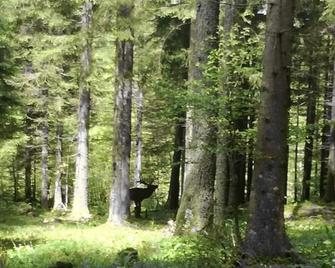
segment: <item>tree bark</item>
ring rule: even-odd
[[[77,138],[78,142],[77,149],[74,192],[72,214],[72,218],[79,220],[85,220],[90,218],[90,215],[88,207],[88,191],[89,157],[89,128],[90,106],[90,85],[88,79],[90,75],[92,67],[92,35],[93,3],[88,0],[84,4],[81,24],[81,28],[84,35],[85,41],[84,49],[81,56],[81,69],[79,89],[80,91],[80,96],[78,114],[78,134]]]
[[[28,105],[26,113],[25,128],[25,134],[27,135],[28,139],[24,149],[24,156],[25,178],[25,200],[28,202],[32,202],[33,199],[32,194],[32,184],[31,180],[32,168],[32,155],[33,151],[32,147],[33,145],[32,136],[33,134],[32,127],[33,109],[30,105],[29,107]]]
[[[253,188],[249,210],[250,216],[243,248],[245,254],[252,257],[285,257],[290,252],[291,246],[285,231],[284,220],[284,189],[287,176],[287,158],[288,114],[290,99],[290,74],[289,67],[291,59],[292,35],[294,11],[294,0],[273,0],[268,3],[266,30],[266,37],[263,70],[263,89],[261,93],[261,103],[259,112],[258,131],[256,144],[255,165]]]
[[[333,84],[331,114],[331,120],[330,125],[331,125],[329,141],[330,148],[329,149],[328,170],[327,178],[327,182],[325,192],[325,201],[327,202],[331,202],[335,201],[335,62],[334,60],[333,71]],[[335,33],[334,36],[335,38]]]
[[[310,69],[308,90],[307,99],[307,115],[306,122],[307,134],[305,142],[304,155],[304,166],[303,181],[302,198],[301,196],[302,201],[310,200],[310,189],[311,177],[312,165],[313,153],[315,120],[316,120],[316,102],[317,82],[315,77],[316,73],[314,68],[311,67]]]
[[[295,154],[294,163],[294,201],[295,203],[298,202],[298,159],[299,145],[299,141],[297,136],[296,138],[295,147],[294,156]],[[300,124],[300,119],[299,121],[300,113],[300,103],[298,98],[297,105],[297,111],[296,126],[299,130]]]
[[[126,40],[118,39],[116,42],[116,64],[117,68],[115,86],[114,123],[113,152],[112,151],[113,164],[112,187],[110,197],[109,217],[108,221],[117,225],[122,225],[129,216],[130,212],[129,181],[129,169],[131,145],[131,105],[133,70],[133,43],[131,40],[131,34],[132,30],[128,24],[126,30],[130,36]],[[120,30],[121,28],[121,20],[132,18],[133,5],[121,4],[118,8],[117,23]]]
[[[41,127],[41,174],[42,172],[41,179],[41,207],[45,209],[48,209],[49,190],[49,185],[48,162],[48,143],[49,137],[48,114],[48,89],[44,88],[42,89],[41,90],[41,95],[43,99],[43,112]]]
[[[56,140],[57,144],[56,145],[56,175],[55,182],[54,199],[53,210],[62,210],[66,208],[62,200],[62,177],[64,173],[63,171],[62,158],[62,145],[63,127],[62,123],[58,121],[57,123],[56,130]]]
[[[186,116],[184,112],[179,117],[175,127],[175,133],[174,150],[172,162],[172,166],[170,180],[168,196],[168,208],[172,210],[177,210],[179,206],[180,181],[180,176],[182,161],[182,154],[185,148],[185,118]]]
[[[189,232],[198,232],[208,227],[212,224],[213,216],[213,201],[216,157],[213,149],[216,147],[216,129],[212,124],[207,121],[209,115],[202,111],[189,108],[186,121],[186,152],[185,175],[185,187],[177,215],[176,224],[176,233]],[[206,65],[210,51],[217,47],[217,31],[219,19],[219,1],[215,0],[211,1],[203,0],[196,0],[196,18],[191,30],[191,49],[189,73],[189,78],[192,84],[192,93],[200,95],[205,92],[203,87],[209,82],[204,79],[203,69]]]
[[[137,86],[135,94],[136,106],[136,157],[134,182],[134,186],[137,187],[140,185],[141,175],[142,165],[141,167],[142,161],[142,124],[143,104],[143,92],[140,86]]]
[[[323,114],[323,120],[324,126],[322,130],[321,144],[321,158],[320,163],[321,161],[320,173],[319,192],[320,198],[324,198],[325,194],[325,183],[327,180],[328,161],[329,151],[329,141],[328,137],[330,136],[330,129],[329,122],[331,119],[331,108],[329,104],[332,100],[332,89],[329,75],[329,71],[327,67],[327,70],[325,74],[325,84],[326,82],[325,89],[324,97]]]

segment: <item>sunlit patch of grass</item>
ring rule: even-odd
[[[0,268],[6,263],[6,267],[37,267],[50,267],[57,262],[71,263],[75,267],[111,267],[122,254],[117,254],[130,247],[137,250],[139,259],[137,267],[233,267],[234,260],[238,259],[237,251],[230,235],[233,231],[233,222],[228,221],[223,236],[211,236],[191,235],[178,237],[172,236],[166,223],[173,215],[163,211],[150,213],[147,219],[137,219],[131,218],[129,225],[124,227],[116,227],[106,222],[106,216],[95,216],[91,221],[84,223],[78,223],[67,221],[67,213],[39,213],[22,215],[13,209],[1,211],[0,230]],[[286,222],[289,236],[295,248],[306,260],[311,267],[335,267],[335,228],[331,222],[322,215],[290,217]],[[245,229],[245,218],[241,217],[240,225]],[[288,206],[292,215],[295,206]],[[302,206],[316,208],[309,204]],[[127,259],[117,262],[125,263]]]

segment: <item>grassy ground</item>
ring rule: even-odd
[[[134,267],[234,267],[234,261],[238,257],[234,249],[235,241],[232,232],[233,228],[229,223],[224,231],[225,235],[222,239],[218,236],[212,237],[193,236],[177,237],[171,236],[170,228],[166,223],[172,215],[165,211],[150,213],[148,219],[132,220],[130,225],[126,227],[116,227],[105,223],[106,218],[95,216],[91,222],[81,224],[64,221],[62,215],[32,211],[24,205],[2,204],[0,208],[0,267],[70,267],[70,263],[75,267],[133,267],[132,263],[136,263]],[[290,237],[296,249],[306,260],[306,267],[335,267],[335,236],[334,217],[335,213],[333,208],[325,208],[308,203],[301,206],[287,206],[287,226]],[[138,261],[135,255],[136,250],[138,254]],[[288,263],[283,267],[289,267]]]

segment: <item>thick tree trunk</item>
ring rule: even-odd
[[[325,198],[324,198],[326,202],[331,202],[335,201],[335,63],[334,61],[333,78],[333,86],[332,97],[331,118],[331,124],[330,122],[331,127],[329,141],[330,148],[329,149],[328,170],[327,178],[327,182],[325,192]]]
[[[88,145],[89,139],[89,128],[90,106],[90,87],[88,79],[90,75],[92,66],[92,57],[91,53],[92,47],[92,13],[93,3],[90,1],[86,1],[83,7],[82,22],[82,31],[85,36],[85,43],[84,50],[81,56],[81,71],[79,88],[80,90],[80,96],[78,114],[78,134],[77,138],[78,142],[77,148],[76,165],[74,188],[74,192],[72,214],[72,218],[79,220],[83,219],[84,220],[90,218],[90,215],[88,207],[88,195],[89,151]]]
[[[130,212],[129,179],[129,171],[131,144],[131,105],[133,70],[133,44],[130,38],[127,40],[116,40],[116,62],[117,70],[115,84],[114,125],[113,150],[112,154],[113,162],[112,189],[111,190],[110,199],[109,216],[108,221],[117,225],[122,225],[129,216]],[[118,7],[118,26],[121,30],[121,20],[132,18],[131,17],[134,6],[125,4]],[[129,26],[128,30],[130,35],[132,31]]]
[[[179,117],[175,127],[174,154],[173,152],[172,167],[171,172],[169,189],[168,196],[168,208],[173,210],[177,210],[179,206],[180,181],[180,174],[182,162],[182,154],[185,148],[185,119],[186,115],[183,113]]]
[[[176,224],[176,233],[181,233],[184,231],[198,232],[211,225],[213,218],[213,201],[216,157],[213,149],[216,147],[216,129],[207,120],[209,115],[195,109],[190,108],[187,113],[186,126],[186,152],[185,175],[185,188],[177,215]],[[208,81],[204,81],[203,69],[207,63],[209,54],[211,50],[217,47],[217,32],[219,17],[219,0],[210,1],[204,0],[196,0],[196,17],[191,34],[191,51],[189,73],[189,80],[194,83],[192,86],[193,93],[201,95]]]
[[[56,131],[56,140],[57,144],[56,145],[56,175],[55,182],[54,199],[53,210],[60,210],[65,209],[65,205],[63,204],[62,197],[62,177],[64,173],[63,171],[62,158],[62,144],[63,126],[61,122],[57,122]]]
[[[284,220],[284,189],[287,176],[287,158],[288,114],[290,99],[290,73],[289,68],[291,57],[293,19],[294,0],[273,0],[268,3],[267,18],[266,44],[264,53],[263,88],[259,113],[258,132],[256,144],[255,165],[252,194],[249,211],[250,215],[243,250],[246,255],[254,257],[285,257],[290,252],[291,246],[285,231]]]
[[[307,134],[305,143],[304,154],[304,166],[303,181],[302,198],[301,196],[302,201],[309,200],[310,198],[311,171],[312,171],[313,148],[314,142],[314,135],[315,131],[314,130],[315,126],[316,114],[316,102],[317,82],[315,76],[316,75],[315,71],[312,67],[310,70],[308,91],[307,98],[307,116],[306,120]]]
[[[47,209],[48,209],[49,189],[49,185],[48,162],[48,143],[49,137],[48,114],[48,89],[44,88],[43,90],[42,88],[43,108],[43,116],[42,120],[43,120],[41,127],[41,182],[41,204],[42,208]]]
[[[142,124],[143,104],[143,93],[141,87],[137,86],[135,94],[136,108],[136,154],[135,167],[134,186],[137,187],[140,185],[141,175],[142,165],[141,167],[142,161]]]

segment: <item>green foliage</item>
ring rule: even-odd
[[[104,219],[99,217],[88,223],[75,224],[67,221],[65,215],[43,214],[33,209],[32,214],[20,212],[22,208],[11,203],[0,203],[0,210],[2,217],[0,221],[0,263],[6,263],[6,267],[48,267],[58,262],[71,263],[76,267],[81,267],[85,265],[89,267],[110,267],[122,263],[121,267],[149,267],[232,267],[239,257],[238,252],[231,241],[232,223],[224,226],[223,235],[191,235],[178,237],[172,236],[166,224],[166,212],[152,215],[154,221],[143,220],[135,221],[128,227],[117,227],[102,223]],[[318,207],[318,212],[311,215],[304,214],[304,216],[292,218],[293,212],[298,209],[294,206],[287,207],[287,227],[289,235],[297,251],[305,261],[307,267],[333,267],[335,245],[334,228],[332,222],[335,218],[335,211],[334,206],[325,206],[307,203],[298,208],[310,211]],[[267,263],[290,265],[288,260],[261,260],[257,265],[261,267]],[[244,217],[242,217],[241,230],[245,229]],[[134,253],[138,252],[138,260]],[[56,221],[50,219],[62,219]]]

